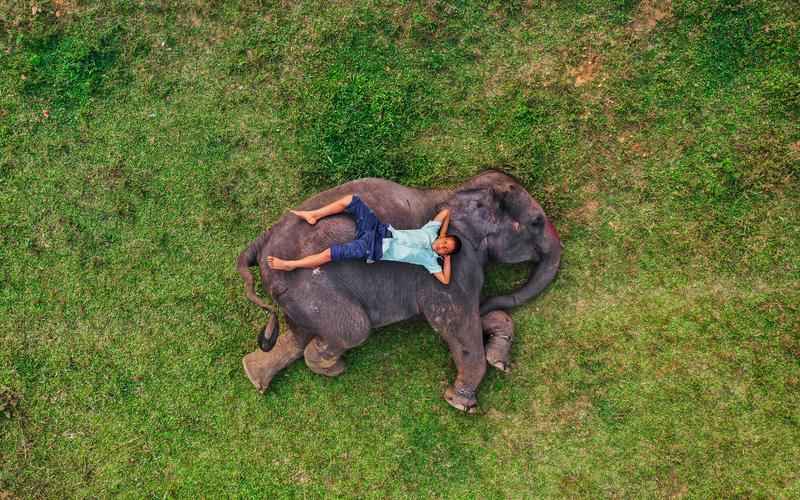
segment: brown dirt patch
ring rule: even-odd
[[[196,28],[202,25],[202,20],[195,12],[191,12],[189,16],[190,25]]]
[[[585,419],[592,413],[593,406],[587,395],[581,395],[578,399],[566,404],[559,409],[557,413],[559,424],[563,427],[568,427],[572,428],[581,426]]]
[[[510,77],[508,76],[509,70],[507,66],[491,68],[491,72],[486,79],[484,85],[484,96],[491,98],[497,97],[504,94],[504,90],[509,84]]]
[[[581,207],[571,210],[568,214],[568,218],[580,224],[593,225],[598,222],[598,214],[600,206],[599,202],[593,199],[588,199]]]
[[[30,8],[31,16],[35,17],[42,13],[47,14],[51,13],[57,18],[74,13],[77,9],[74,0],[51,0],[48,6],[48,2],[32,3]]]
[[[74,13],[77,9],[77,8],[74,2],[70,0],[53,0],[54,15],[57,17]]]
[[[19,404],[22,398],[20,394],[6,387],[0,387],[0,417],[10,418],[14,416],[19,409]]]
[[[495,420],[499,421],[504,420],[507,416],[503,413],[493,408],[490,408],[487,412],[487,417],[493,420]]]
[[[406,40],[409,36],[412,22],[411,15],[413,8],[409,3],[405,5],[402,5],[396,8],[392,12],[392,17],[394,25],[397,26],[398,32],[402,35],[399,37]]]
[[[659,486],[663,493],[665,498],[674,499],[678,499],[686,497],[688,494],[688,487],[681,479],[678,475],[677,471],[672,470],[668,478],[658,480]]]
[[[594,80],[597,76],[600,69],[600,57],[596,54],[590,54],[578,67],[573,69],[569,72],[570,76],[574,77],[574,85],[578,87],[582,86]]]
[[[543,86],[548,86],[553,83],[554,79],[556,63],[555,59],[551,56],[546,54],[531,54],[529,60],[518,69],[517,74],[518,80],[527,85],[532,85],[541,80]]]
[[[661,21],[668,19],[672,17],[672,4],[671,0],[643,0],[638,6],[633,20],[630,26],[630,30],[637,35],[643,35],[649,33]]]
[[[483,96],[492,98],[507,94],[513,89],[518,88],[524,91],[542,86],[547,87],[553,84],[558,78],[558,73],[556,69],[556,61],[554,57],[535,50],[526,50],[523,54],[521,63],[516,61],[511,63],[505,62],[487,68],[487,72],[483,88]],[[503,60],[502,56],[496,59]]]

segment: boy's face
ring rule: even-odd
[[[432,245],[433,250],[438,254],[443,256],[451,254],[455,248],[455,239],[448,237],[435,239]]]

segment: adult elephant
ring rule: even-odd
[[[558,234],[539,204],[512,177],[496,171],[487,171],[453,189],[413,189],[382,179],[369,178],[353,181],[316,195],[298,207],[302,210],[317,208],[351,193],[357,193],[376,213],[381,220],[399,229],[420,227],[442,208],[450,208],[450,232],[462,239],[462,250],[452,258],[452,276],[449,285],[440,284],[423,267],[383,260],[372,264],[354,261],[333,262],[317,269],[298,269],[291,272],[272,270],[265,264],[268,254],[288,259],[320,252],[334,243],[353,240],[356,226],[348,215],[329,216],[312,226],[289,213],[253,242],[238,258],[237,269],[244,280],[247,298],[264,309],[272,309],[256,295],[249,267],[259,265],[263,288],[284,313],[289,331],[278,337],[274,347],[265,338],[276,339],[278,323],[275,313],[259,339],[262,348],[243,357],[245,373],[258,390],[264,392],[275,374],[303,355],[310,370],[328,376],[340,375],[345,369],[342,354],[365,341],[373,329],[421,315],[446,340],[457,367],[457,379],[444,393],[449,404],[463,411],[473,412],[477,404],[476,391],[486,371],[486,361],[502,369],[506,367],[513,323],[503,311],[523,303],[540,294],[557,274],[562,249]],[[484,282],[484,268],[490,261],[504,263],[532,262],[533,267],[526,283],[509,295],[491,297],[481,303],[480,292]],[[483,332],[490,334],[489,344],[485,348]]]

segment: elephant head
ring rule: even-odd
[[[456,190],[453,195],[444,205],[451,209],[451,226],[487,260],[502,263],[531,262],[532,268],[527,282],[518,289],[507,295],[489,298],[481,304],[481,316],[493,310],[511,308],[530,300],[542,292],[553,279],[558,271],[562,247],[558,234],[541,207],[522,186],[508,176],[492,173],[463,188]]]

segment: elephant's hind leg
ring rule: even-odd
[[[304,348],[308,342],[304,336],[296,334],[292,330],[288,330],[279,336],[276,344],[273,349],[268,352],[264,352],[259,349],[244,356],[242,360],[244,370],[248,378],[261,394],[266,391],[272,378],[280,371],[296,360],[303,356]]]
[[[505,311],[497,310],[484,315],[481,319],[483,333],[489,337],[486,346],[486,361],[492,366],[504,372],[510,372],[510,352],[513,339],[513,323],[511,318]]]
[[[320,322],[318,330],[320,332],[306,347],[304,353],[305,362],[313,372],[330,377],[338,376],[344,372],[346,366],[341,356],[348,350],[363,343],[369,335],[370,325],[367,313],[359,306],[352,303],[340,309],[331,309],[326,321]]]

